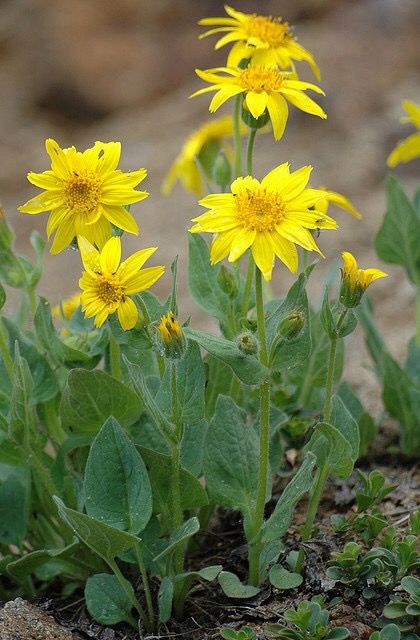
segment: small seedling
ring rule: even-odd
[[[320,596],[314,598],[310,601],[305,600],[300,602],[297,609],[290,609],[285,612],[284,619],[290,625],[274,624],[268,625],[266,629],[270,636],[287,640],[343,640],[351,636],[349,632],[345,627],[339,627],[331,628],[329,624],[329,612],[326,607],[323,598]]]
[[[248,626],[244,626],[239,630],[235,630],[228,627],[222,628],[220,631],[220,636],[226,640],[255,640],[256,636],[255,632],[252,627]]]

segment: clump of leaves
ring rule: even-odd
[[[417,552],[416,544],[417,540],[416,536],[406,535],[399,542],[394,531],[391,527],[383,541],[384,546],[375,547],[363,554],[362,546],[353,541],[347,543],[342,552],[332,552],[330,565],[326,572],[329,577],[350,587],[348,595],[352,595],[355,591],[361,591],[366,599],[376,597],[376,590],[393,589],[403,577],[420,566],[420,557]]]
[[[420,580],[413,576],[407,576],[401,579],[401,587],[405,593],[404,595],[398,595],[392,596],[391,601],[385,607],[383,611],[383,616],[379,622],[384,622],[387,620],[394,620],[399,630],[404,634],[403,637],[412,640],[420,638],[415,632],[420,632]]]
[[[345,627],[330,628],[329,621],[329,612],[326,607],[322,596],[318,596],[309,601],[305,600],[300,602],[297,608],[287,610],[284,615],[284,619],[290,625],[274,624],[268,625],[266,629],[271,636],[287,640],[343,640],[351,636],[349,632]]]
[[[356,492],[355,500],[357,508],[356,512],[347,517],[345,516],[336,514],[331,517],[331,524],[334,530],[338,533],[357,533],[364,542],[368,544],[372,543],[389,523],[388,519],[377,506],[396,488],[396,485],[388,485],[383,474],[377,470],[373,470],[368,475],[357,469],[358,475],[362,485],[360,490]]]
[[[255,640],[256,636],[255,632],[252,627],[248,626],[244,626],[239,630],[235,630],[227,627],[220,629],[220,636],[226,640]]]
[[[401,634],[399,628],[394,624],[388,624],[380,631],[376,631],[370,635],[369,640],[400,640]]]

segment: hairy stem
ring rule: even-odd
[[[240,127],[240,121],[241,105],[242,95],[240,94],[234,99],[233,110],[233,134],[235,154],[235,177],[241,176],[242,172],[242,149]]]

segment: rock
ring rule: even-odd
[[[0,611],[0,636],[1,640],[76,640],[76,636],[56,623],[53,618],[47,615],[37,607],[32,605],[20,598],[16,599],[5,604]]]

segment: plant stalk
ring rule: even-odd
[[[0,352],[2,357],[11,383],[13,380],[13,373],[14,365],[13,360],[10,354],[8,342],[2,318],[0,316]]]
[[[242,176],[242,149],[240,127],[240,118],[241,106],[242,94],[238,94],[235,98],[233,106],[233,134],[235,154],[235,177]]]
[[[144,589],[147,608],[149,621],[152,628],[156,627],[155,626],[155,616],[148,577],[142,553],[140,547],[139,542],[135,546],[136,557],[142,580]]]
[[[253,172],[253,154],[254,146],[257,130],[258,129],[252,128],[250,131],[248,140],[246,160],[247,172],[248,176],[252,176]]]
[[[110,330],[109,335],[109,344],[110,360],[111,374],[116,380],[121,381],[122,377],[121,354],[120,347],[115,337]]]
[[[416,332],[415,337],[416,345],[420,347],[420,283],[417,287],[416,296]]]
[[[260,437],[259,468],[258,489],[256,507],[251,529],[253,539],[257,536],[264,522],[264,514],[267,491],[269,460],[269,420],[270,398],[270,383],[268,379],[260,385]],[[262,275],[260,270],[257,266],[255,279],[257,314],[257,323],[260,346],[260,358],[261,362],[264,366],[268,366],[268,356],[266,335],[262,286]],[[259,583],[259,563],[262,546],[260,542],[251,542],[249,552],[249,583],[257,586]]]

